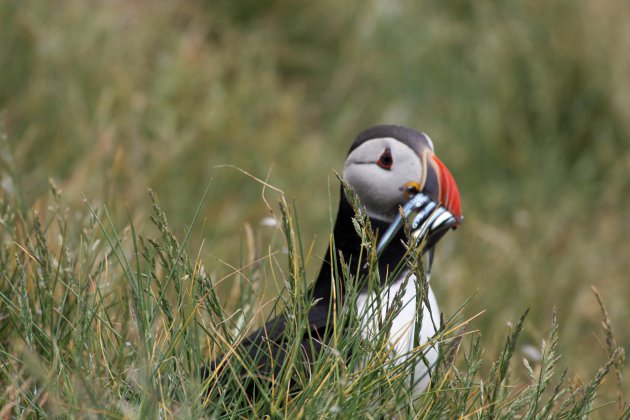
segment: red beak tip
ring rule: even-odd
[[[456,219],[458,226],[463,221],[461,199],[458,188],[453,176],[444,164],[433,154],[433,158],[438,168],[439,188],[439,198],[440,202],[445,208],[451,212]]]

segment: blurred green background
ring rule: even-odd
[[[562,357],[575,381],[591,376],[607,358],[601,342],[600,313],[589,286],[597,285],[607,304],[620,345],[629,347],[630,241],[630,6],[623,0],[524,1],[488,2],[409,0],[292,1],[288,0],[140,1],[0,1],[0,107],[7,137],[2,156],[2,194],[17,194],[20,206],[44,209],[48,202],[48,177],[56,182],[73,211],[88,212],[83,197],[95,205],[107,205],[121,227],[129,222],[126,207],[139,227],[149,229],[147,188],[155,189],[177,235],[182,238],[209,181],[211,189],[192,239],[209,272],[218,279],[244,263],[244,224],[251,224],[263,250],[270,233],[259,222],[269,214],[261,185],[238,171],[217,165],[234,165],[282,189],[297,208],[305,248],[314,247],[308,270],[315,274],[328,239],[330,208],[336,211],[338,184],[333,170],[341,171],[348,146],[359,131],[379,123],[403,124],[429,133],[440,157],[454,174],[462,194],[466,223],[440,244],[432,284],[447,316],[476,293],[464,311],[467,316],[486,310],[476,322],[491,358],[508,327],[528,306],[532,308],[522,344],[537,345],[546,336],[553,305],[558,305]],[[269,189],[264,193],[275,212],[277,197]]]

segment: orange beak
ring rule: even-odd
[[[452,175],[445,165],[434,155],[430,155],[435,165],[438,180],[439,200],[440,204],[450,212],[455,218],[458,224],[460,224],[462,220],[462,210],[460,194],[456,183]]]

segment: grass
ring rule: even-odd
[[[428,132],[461,188],[466,223],[439,245],[432,285],[446,317],[461,311],[461,320],[474,317],[454,359],[465,391],[449,392],[447,408],[468,400],[465,412],[473,413],[494,397],[502,401],[535,401],[539,382],[520,361],[525,356],[535,376],[544,371],[540,358],[551,346],[549,326],[554,306],[557,310],[556,374],[536,408],[547,402],[564,368],[568,368],[562,388],[571,408],[578,406],[582,394],[569,398],[579,386],[584,392],[618,347],[629,348],[630,337],[622,325],[628,317],[628,218],[630,111],[628,34],[630,10],[621,0],[537,3],[476,4],[404,1],[389,6],[379,2],[293,2],[282,0],[251,2],[111,2],[90,4],[72,0],[57,8],[44,1],[7,1],[0,3],[0,106],[5,134],[1,144],[0,171],[3,206],[1,291],[7,299],[0,306],[3,406],[49,414],[55,410],[103,410],[120,416],[157,408],[150,401],[188,401],[195,408],[194,361],[182,368],[178,344],[200,340],[188,359],[206,360],[226,348],[207,337],[238,337],[250,323],[259,325],[288,276],[283,231],[258,224],[276,208],[276,192],[226,165],[234,165],[280,189],[301,217],[295,243],[304,244],[301,279],[312,280],[327,244],[337,187],[332,170],[339,170],[354,134],[381,121],[411,126]],[[629,368],[619,363],[598,389],[595,417],[609,418],[623,413],[627,391],[618,384]],[[514,348],[505,387],[496,388],[506,337],[527,307],[530,311]],[[235,331],[195,331],[206,316],[220,307]],[[146,188],[153,188],[170,220],[168,236],[149,217],[158,217],[146,200]],[[201,309],[193,309],[202,295],[192,285],[211,293]],[[150,376],[147,366],[160,362],[160,381]],[[605,318],[590,286],[594,285],[607,309]],[[190,223],[209,182],[207,195],[194,224]],[[535,352],[544,338],[547,348]]]
[[[1,219],[7,235],[2,257],[3,279],[0,296],[3,306],[0,379],[3,383],[2,412],[4,416],[44,416],[52,415],[126,417],[272,416],[299,417],[407,416],[420,417],[481,417],[572,418],[585,416],[600,407],[596,404],[599,387],[613,367],[620,376],[623,351],[615,342],[606,310],[599,296],[610,358],[592,379],[580,386],[567,382],[567,371],[558,374],[558,321],[554,310],[548,339],[543,341],[536,364],[522,360],[530,378],[513,386],[511,370],[529,309],[507,335],[504,346],[487,374],[481,374],[482,350],[478,331],[466,331],[469,321],[461,319],[461,312],[446,322],[434,340],[440,345],[441,357],[429,392],[413,400],[406,379],[422,355],[423,346],[415,348],[404,362],[391,359],[385,328],[368,343],[357,334],[333,335],[331,344],[305,372],[298,345],[289,352],[278,377],[268,383],[250,371],[260,390],[258,399],[251,402],[243,392],[243,368],[252,370],[237,347],[262,309],[253,289],[259,285],[242,280],[235,307],[242,308],[229,316],[217,293],[216,281],[209,278],[200,259],[192,257],[187,235],[181,243],[173,234],[154,193],[149,194],[153,205],[154,237],[138,234],[132,222],[117,230],[105,208],[92,210],[78,223],[62,205],[58,191],[52,188],[53,206],[46,214],[21,214],[10,201],[3,201]],[[287,273],[277,253],[248,269],[247,280],[266,268],[287,283],[280,305],[290,317],[289,343],[296,342],[307,324],[306,273],[297,222],[280,197],[282,228],[289,262]],[[215,355],[227,374],[202,380],[201,371]],[[338,323],[357,323],[356,309],[347,304],[336,315]],[[365,219],[358,218],[357,228],[366,237],[366,256],[375,245]],[[68,219],[83,227],[78,238],[68,233]],[[619,416],[629,415],[627,406],[619,405]],[[388,317],[403,309],[397,306]],[[346,277],[347,284],[359,284]],[[296,383],[300,391],[290,391]]]

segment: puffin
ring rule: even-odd
[[[380,125],[362,131],[350,146],[341,177],[339,206],[331,240],[317,278],[308,290],[307,300],[312,303],[307,313],[308,326],[301,332],[299,358],[306,368],[326,351],[330,351],[330,340],[336,328],[343,334],[359,334],[364,341],[378,336],[381,328],[389,328],[386,334],[393,363],[403,363],[416,347],[422,349],[423,355],[415,365],[409,381],[414,396],[423,393],[430,382],[431,374],[438,357],[439,349],[432,339],[440,328],[440,310],[429,282],[422,300],[418,298],[422,282],[417,279],[417,271],[410,266],[410,249],[418,249],[424,262],[422,275],[429,281],[436,243],[450,230],[457,228],[463,220],[460,196],[456,182],[448,169],[435,155],[433,142],[426,133],[398,125]],[[292,315],[285,312],[269,321],[238,343],[235,349],[243,366],[242,374],[249,377],[242,389],[253,399],[256,395],[256,388],[264,380],[272,381],[279,375],[292,345],[287,338]],[[365,241],[356,228],[361,212],[368,221],[376,242],[372,265],[366,257]],[[228,356],[224,355],[212,361],[202,374],[203,378],[220,375],[226,369]],[[354,305],[358,322],[336,322],[332,311],[341,311],[345,305]],[[393,318],[385,321],[394,305],[398,305]],[[365,281],[371,271],[376,281]],[[348,281],[358,282],[354,285],[344,284]]]

